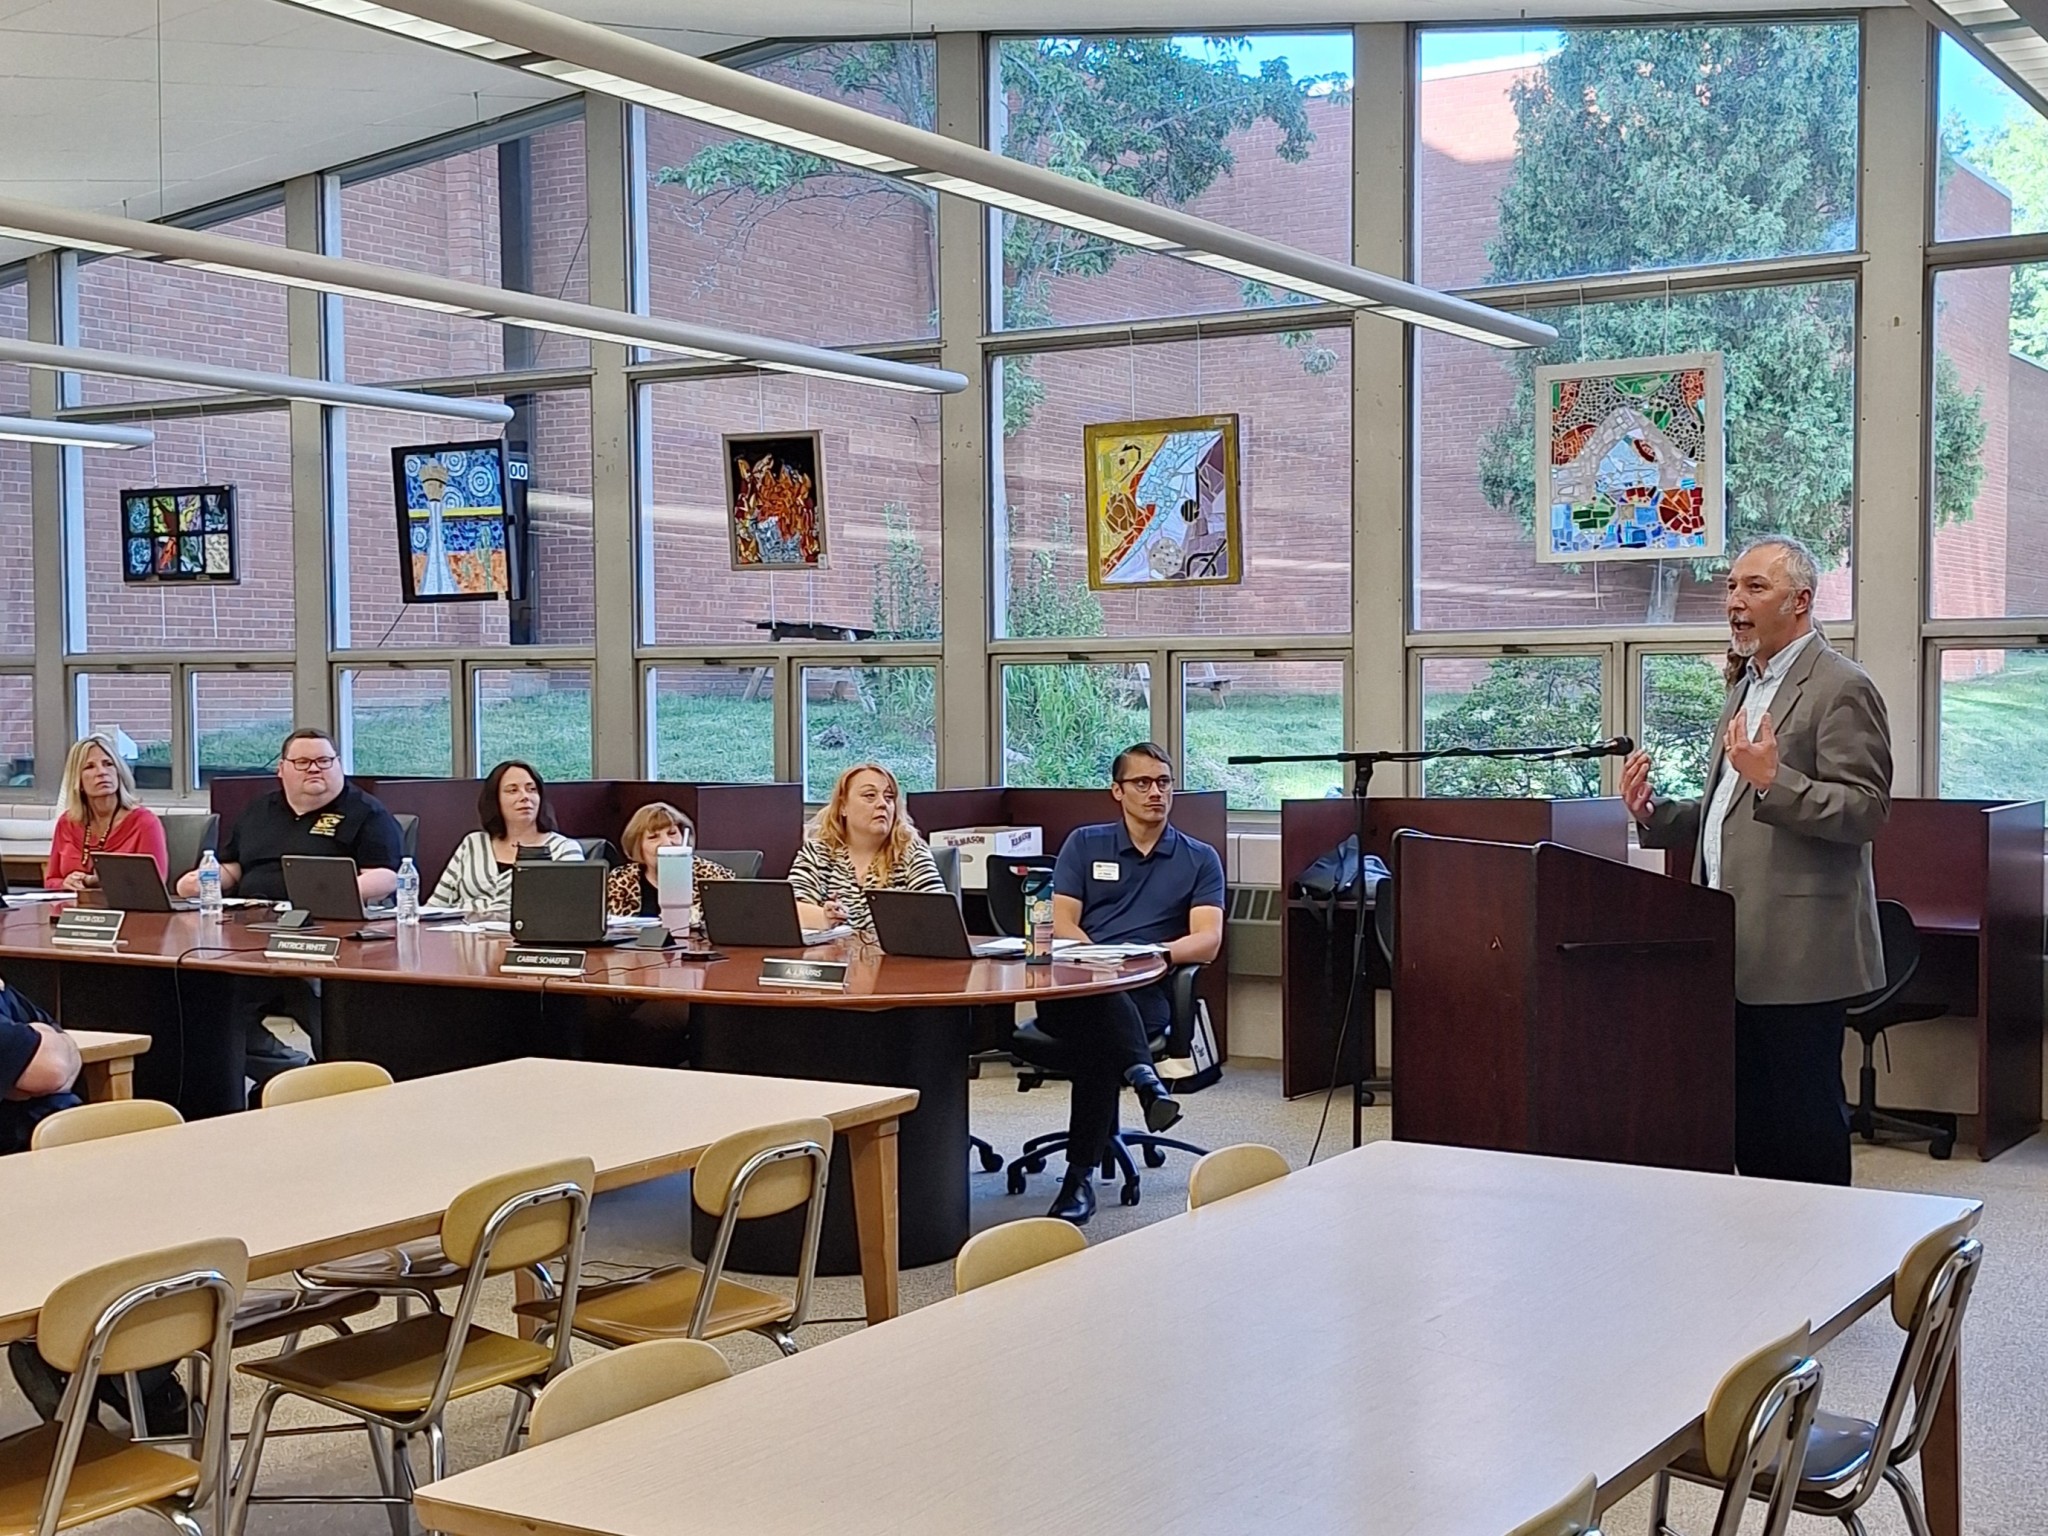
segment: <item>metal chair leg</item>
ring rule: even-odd
[[[428,1442],[430,1475],[431,1481],[439,1481],[446,1477],[446,1434],[442,1424],[437,1421],[428,1426],[426,1433]]]
[[[1917,1491],[1901,1466],[1887,1465],[1882,1472],[1883,1479],[1893,1488],[1901,1503],[1909,1529],[1913,1536],[1932,1536],[1930,1523]]]
[[[517,1451],[520,1436],[524,1432],[533,1402],[532,1395],[518,1388],[514,1388],[515,1400],[508,1422],[507,1431],[501,1454],[509,1457]]]
[[[232,1478],[232,1493],[226,1536],[239,1536],[244,1529],[247,1511],[259,1470],[261,1456],[273,1413],[283,1394],[282,1387],[274,1385],[266,1388],[255,1406],[240,1461]]]
[[[1669,1500],[1671,1481],[1668,1473],[1660,1471],[1654,1478],[1650,1524],[1650,1536],[1676,1536],[1669,1524]]]

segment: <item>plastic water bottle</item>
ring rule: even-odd
[[[396,921],[402,926],[416,925],[419,921],[419,875],[411,857],[403,857],[397,873],[396,898]]]
[[[224,907],[221,869],[214,851],[208,850],[203,853],[198,869],[199,908],[203,916],[211,918],[221,917]]]

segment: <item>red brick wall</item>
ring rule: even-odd
[[[287,412],[278,410],[220,416],[160,419],[152,423],[155,446],[130,452],[93,451],[82,454],[85,564],[85,634],[87,650],[176,653],[192,650],[292,650],[294,595]],[[120,492],[134,487],[229,483],[236,487],[238,585],[191,583],[127,584],[122,578]]]
[[[899,505],[917,539],[934,584],[939,577],[938,404],[934,397],[783,374],[653,385],[647,392],[651,440],[651,505],[646,509],[654,602],[654,639],[661,644],[767,642],[755,622],[770,618],[872,627],[877,575],[887,549],[884,507]],[[823,432],[828,569],[810,576],[731,571],[721,440],[723,433],[811,429]]]

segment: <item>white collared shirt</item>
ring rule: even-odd
[[[1778,652],[1760,671],[1752,660],[1747,670],[1747,688],[1741,705],[1746,738],[1753,739],[1793,663],[1816,636],[1811,629]],[[1702,873],[1707,887],[1720,889],[1722,837],[1725,820],[1743,780],[1722,755],[1721,769],[1701,827]]]

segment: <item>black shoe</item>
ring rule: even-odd
[[[1178,1102],[1169,1095],[1163,1082],[1151,1066],[1139,1066],[1126,1073],[1126,1082],[1136,1091],[1148,1130],[1155,1135],[1162,1134],[1179,1122],[1183,1112]]]
[[[46,1422],[54,1420],[67,1382],[66,1376],[47,1365],[31,1341],[16,1341],[7,1346],[8,1360],[14,1379],[40,1418]]]
[[[1092,1184],[1092,1169],[1070,1165],[1058,1195],[1047,1213],[1050,1217],[1066,1221],[1077,1226],[1084,1226],[1096,1211],[1096,1199]]]
[[[169,1371],[158,1368],[141,1373],[142,1403],[145,1424],[131,1426],[132,1433],[153,1436],[183,1436],[189,1432],[188,1398],[181,1384]],[[125,1381],[119,1377],[102,1377],[96,1384],[95,1397],[97,1404],[126,1422],[130,1415],[130,1405]]]

